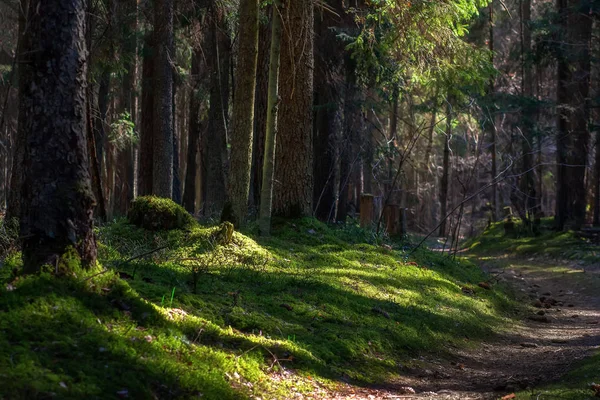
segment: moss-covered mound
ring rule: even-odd
[[[184,229],[192,227],[195,223],[194,218],[182,207],[169,199],[152,196],[143,196],[135,199],[132,203],[128,216],[129,223],[145,229],[154,231],[161,230]]]

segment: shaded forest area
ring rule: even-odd
[[[402,234],[411,231],[457,237],[479,232],[488,223],[518,216],[534,229],[541,216],[555,216],[557,230],[600,224],[599,78],[598,1],[589,1],[349,1],[227,1],[119,0],[56,2],[3,0],[0,4],[2,35],[0,54],[2,94],[0,166],[0,203],[8,219],[20,219],[21,235],[38,247],[42,236],[55,240],[52,224],[68,242],[91,242],[92,217],[104,221],[126,214],[133,198],[149,194],[173,199],[195,215],[208,220],[228,220],[239,226],[259,218],[263,233],[269,234],[271,216],[314,216],[325,222],[344,222],[362,213],[362,226],[374,224],[378,233]]]

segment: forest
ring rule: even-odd
[[[61,398],[212,399],[584,399],[600,395],[600,0],[0,0],[0,400]]]

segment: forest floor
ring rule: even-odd
[[[600,342],[600,277],[595,248],[567,233],[503,239],[499,225],[469,245],[468,258],[455,259],[423,248],[413,251],[411,243],[381,240],[353,225],[334,227],[310,219],[277,222],[272,238],[259,238],[251,226],[244,234],[236,232],[230,245],[218,245],[212,240],[220,229],[198,225],[185,231],[149,232],[119,220],[98,229],[100,270],[82,271],[71,265],[69,275],[56,278],[51,270],[35,276],[20,276],[19,253],[9,254],[0,265],[0,399],[90,398],[225,399],[497,399],[515,393],[517,397],[583,399],[594,395],[588,384],[600,381],[600,356],[584,359]],[[543,386],[568,372],[566,379],[552,386]],[[531,305],[542,297],[540,309]]]

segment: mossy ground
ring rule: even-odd
[[[600,247],[591,243],[587,240],[579,237],[572,231],[556,231],[552,229],[553,223],[553,218],[546,218],[541,221],[539,232],[535,234],[528,230],[520,220],[515,220],[515,232],[506,235],[502,222],[492,224],[482,235],[468,240],[464,245],[471,253],[480,254],[488,254],[507,253],[517,256],[536,256],[566,259],[586,263],[592,263],[600,261]]]
[[[409,243],[377,244],[368,233],[353,226],[333,228],[310,219],[279,223],[269,239],[256,239],[251,227],[246,235],[235,232],[233,243],[221,247],[211,239],[218,227],[209,228],[197,226],[186,231],[148,232],[121,220],[98,229],[100,262],[107,272],[98,275],[82,272],[59,279],[48,274],[14,278],[11,271],[19,265],[18,253],[7,257],[0,269],[0,398],[21,399],[50,398],[177,398],[236,399],[259,395],[263,398],[289,398],[291,391],[310,392],[316,380],[327,385],[349,380],[359,384],[382,383],[394,377],[417,354],[428,353],[443,357],[450,347],[476,344],[506,326],[506,317],[518,307],[501,290],[483,290],[476,285],[486,278],[477,266],[421,249],[408,259]],[[291,382],[271,380],[271,371],[282,368],[294,370],[298,378]],[[474,295],[464,294],[463,286],[473,287]]]

